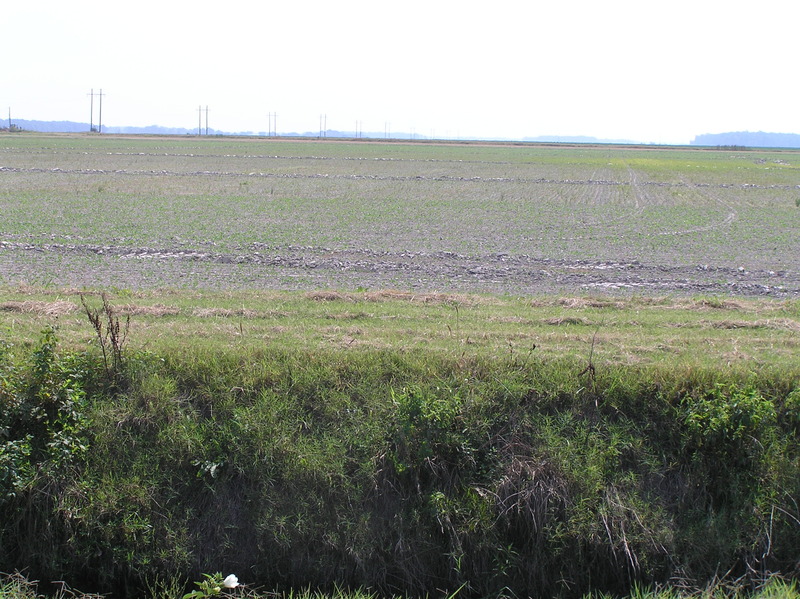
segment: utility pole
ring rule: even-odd
[[[94,94],[93,89],[91,89],[90,94],[90,130],[88,131],[92,132],[93,130],[93,102]]]
[[[208,106],[206,106],[205,111],[205,133],[207,137],[209,133],[208,120]]]
[[[200,104],[198,107],[198,136],[202,135],[202,107]]]
[[[102,134],[102,99],[104,94],[103,93],[102,89],[100,89],[99,96],[99,117],[98,132]]]

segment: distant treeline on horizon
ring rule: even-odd
[[[741,131],[743,132],[710,133],[697,135],[689,144],[694,146],[731,147],[790,148],[800,148],[800,134],[757,132]],[[232,135],[271,136],[267,131],[228,132],[211,129],[198,131],[198,128],[167,127],[156,125],[142,127],[124,126],[102,126],[102,132],[112,134],[187,135],[205,134],[212,135]],[[55,132],[74,133],[87,132],[91,129],[89,123],[66,121],[46,121],[14,119],[11,124],[13,129],[40,132]],[[603,139],[587,136],[541,136],[537,137],[521,137],[521,141],[536,142],[569,143],[615,143],[636,144],[632,141]],[[387,132],[359,132],[331,130],[321,131],[298,132],[279,132],[279,136],[317,137],[320,133],[326,137],[361,137],[379,139],[387,137]],[[425,135],[393,132],[388,134],[390,139],[428,139]],[[9,125],[3,118],[0,122],[0,130],[9,130]],[[91,130],[96,131],[98,125],[94,125]]]
[[[800,148],[800,134],[782,133],[750,132],[728,132],[730,133],[707,134],[697,135],[690,145],[707,146],[765,147],[772,148]]]

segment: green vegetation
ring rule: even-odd
[[[800,152],[394,143],[26,135],[2,136],[0,180],[0,573],[0,599],[80,593],[31,582],[59,580],[114,597],[176,599],[223,597],[565,597],[797,597],[800,537],[800,383],[796,208]]]
[[[626,593],[635,588],[676,582],[703,590],[723,573],[753,589],[776,572],[796,576],[796,549],[800,544],[800,445],[800,374],[796,363],[723,358],[729,347],[757,355],[761,342],[746,325],[724,328],[729,339],[719,354],[705,338],[705,359],[687,363],[700,347],[676,358],[631,364],[611,357],[612,343],[659,343],[661,310],[682,311],[670,301],[624,305],[588,299],[573,305],[462,297],[460,303],[416,303],[406,296],[369,300],[341,294],[275,295],[263,298],[259,316],[218,312],[224,331],[215,331],[198,309],[148,311],[114,296],[87,297],[83,314],[65,293],[59,327],[28,338],[49,308],[19,299],[6,303],[0,378],[2,403],[0,570],[25,569],[38,579],[67,579],[77,587],[129,595],[142,594],[158,580],[175,580],[182,591],[205,572],[223,569],[268,590],[366,588],[382,595],[460,593],[465,596],[582,596],[588,593]],[[682,330],[692,339],[692,323],[734,310],[742,323],[765,310],[782,310],[790,330],[798,306],[701,300],[683,305]],[[496,339],[482,301],[501,315],[525,309],[529,320],[517,328],[568,327],[553,337],[528,338],[519,346]],[[132,316],[130,334],[111,377],[95,322],[119,324],[123,305]],[[318,337],[323,315],[359,327],[371,344],[342,343],[344,333]],[[377,315],[418,320],[402,325],[440,340],[400,344]],[[254,331],[258,320],[284,320],[304,334],[277,341]],[[239,303],[237,296],[172,296],[176,302]],[[581,338],[567,349],[547,351],[559,336]],[[647,326],[635,334],[624,324],[635,314]],[[542,315],[560,310],[562,323],[542,324]],[[174,319],[170,335],[160,331],[159,319]]]
[[[681,599],[691,597],[700,599],[797,599],[800,595],[795,582],[787,582],[774,576],[757,590],[744,590],[736,586],[716,585],[700,592],[689,592],[672,589],[658,590],[647,590],[637,587],[630,596],[631,599]],[[255,589],[245,589],[240,585],[235,591],[221,589],[213,595],[229,598],[258,599],[378,599],[382,596],[372,591],[335,589],[329,592],[307,589],[282,593],[271,592]],[[35,581],[31,581],[18,574],[0,576],[0,599],[39,599],[44,596],[38,593],[39,587]],[[173,584],[173,580],[167,581],[159,579],[149,586],[144,596],[153,599],[181,599],[181,590]],[[62,583],[56,594],[57,599],[97,599],[102,596],[82,593],[72,589]],[[586,595],[584,599],[610,599],[614,596],[596,593],[591,595]],[[206,575],[201,584],[213,578],[216,583],[222,576],[218,574],[213,577]],[[460,595],[461,588],[446,597],[452,599]]]

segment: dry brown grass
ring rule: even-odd
[[[451,293],[420,293],[406,292],[394,290],[377,290],[379,291],[369,292],[364,295],[364,299],[371,302],[390,301],[404,301],[428,304],[441,305],[439,304],[470,306],[491,304],[495,302],[492,298],[475,295]]]
[[[703,319],[696,321],[677,322],[669,323],[664,325],[673,328],[697,328],[727,330],[748,329],[752,330],[763,329],[800,332],[800,322],[787,318],[780,318],[778,319],[761,319],[750,321],[733,319],[713,320]]]
[[[258,311],[245,308],[234,310],[223,308],[217,308],[211,307],[209,308],[197,308],[192,311],[192,316],[200,318],[228,318],[235,317],[251,319],[265,317],[266,315]]]
[[[160,317],[165,316],[173,316],[181,313],[180,308],[172,306],[166,306],[162,304],[158,304],[147,306],[143,306],[132,304],[115,305],[115,312],[121,315],[139,316],[143,315],[148,316]]]
[[[700,309],[708,308],[730,310],[743,310],[746,308],[746,304],[742,301],[727,299],[715,299],[711,300],[705,299],[701,299],[697,300],[691,300],[691,306]]]
[[[8,301],[0,304],[0,311],[15,312],[26,314],[32,314],[52,317],[56,317],[72,313],[78,310],[78,306],[71,302],[64,300],[59,300],[51,302],[32,300],[24,301]]]
[[[588,319],[570,316],[568,317],[556,317],[544,319],[543,322],[549,325],[559,326],[562,325],[574,325],[593,326],[598,324]]]
[[[324,290],[320,291],[314,291],[306,293],[302,296],[306,299],[317,301],[355,301],[355,297],[350,294],[347,294],[334,291],[327,291]]]
[[[558,299],[558,304],[563,307],[573,309],[590,308],[610,308],[621,309],[626,306],[626,301],[601,298],[562,297]]]

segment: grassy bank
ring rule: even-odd
[[[15,289],[5,295],[0,366],[2,413],[0,571],[23,569],[41,580],[68,580],[74,587],[130,595],[144,594],[158,580],[179,580],[181,588],[206,572],[235,571],[243,582],[269,590],[354,588],[382,594],[440,594],[580,597],[588,592],[627,593],[639,584],[701,589],[720,579],[737,581],[751,589],[774,573],[798,576],[800,469],[800,375],[796,361],[798,305],[790,303],[676,300],[527,299],[354,293],[257,295],[129,294],[84,297],[66,291]]]

